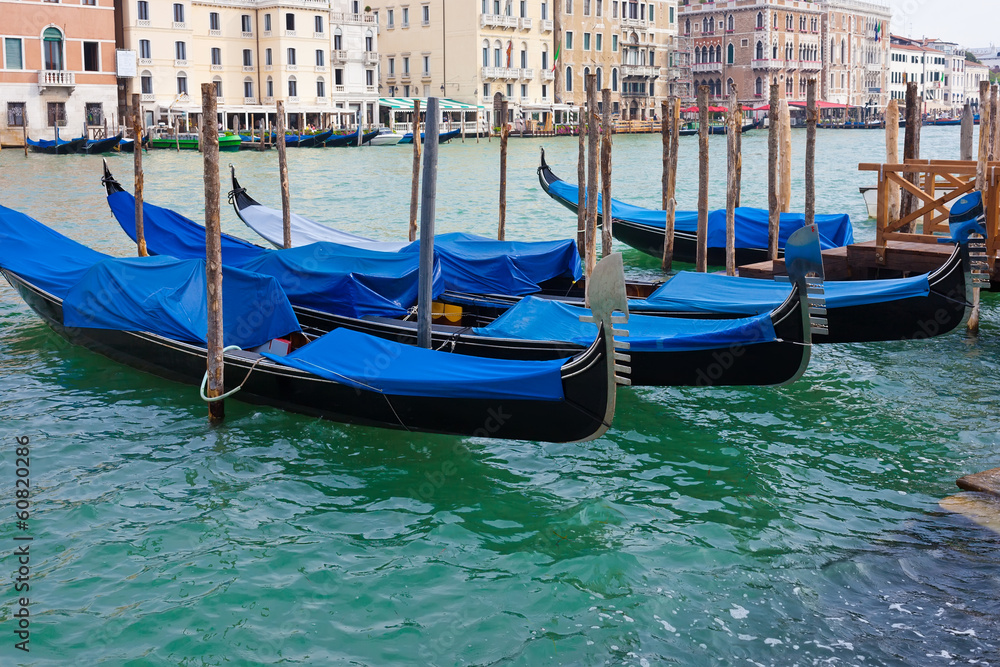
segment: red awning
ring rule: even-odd
[[[720,113],[727,112],[729,108],[723,107],[713,106],[709,106],[708,111],[712,113]],[[699,112],[699,107],[695,105],[679,110],[683,113],[695,113]]]
[[[816,103],[818,109],[845,109],[850,108],[849,105],[828,102],[817,100]],[[789,106],[800,108],[805,108],[807,103],[804,101],[793,101],[789,102]]]

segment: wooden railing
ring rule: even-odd
[[[965,195],[975,190],[977,163],[972,161],[936,160],[908,160],[903,164],[861,163],[858,170],[878,172],[878,205],[876,219],[876,262],[885,264],[886,247],[890,241],[937,243],[938,239],[949,234],[949,205]],[[984,198],[986,211],[987,253],[991,271],[995,268],[1000,242],[1000,162],[992,162],[987,165]],[[898,186],[901,193],[908,193],[913,201],[910,213],[890,220],[889,201],[890,184]],[[913,228],[914,232],[904,231]]]

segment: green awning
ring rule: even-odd
[[[414,100],[420,100],[422,110],[426,110],[426,99],[420,98],[394,98],[379,98],[379,106],[397,110],[412,111],[414,106]],[[477,111],[484,107],[459,102],[454,100],[443,98],[439,98],[439,106],[442,111]]]
[[[49,27],[43,33],[43,41],[48,41],[55,42],[62,41],[63,37],[62,33],[58,29]]]

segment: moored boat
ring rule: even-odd
[[[438,143],[445,143],[461,135],[461,129],[439,133]],[[398,144],[413,144],[413,133],[411,132],[402,136]],[[421,131],[421,142],[424,142],[425,134]]]
[[[88,140],[85,146],[81,146],[79,152],[90,154],[98,154],[112,151],[117,148],[122,138],[122,133],[115,135],[117,136],[96,140]]]
[[[199,150],[200,136],[195,133],[181,133],[175,137],[166,135],[149,138],[148,142],[144,142],[149,148],[191,150]],[[219,135],[219,151],[230,152],[238,151],[242,142],[240,135],[232,134]]]
[[[33,140],[29,138],[26,139],[28,146],[33,152],[47,154],[68,154],[78,152],[80,148],[86,144],[86,137],[80,137],[75,139],[67,140],[58,139],[54,140]]]

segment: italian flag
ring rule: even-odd
[[[557,44],[554,56],[553,63],[552,71],[555,72],[561,50],[561,44]]]

